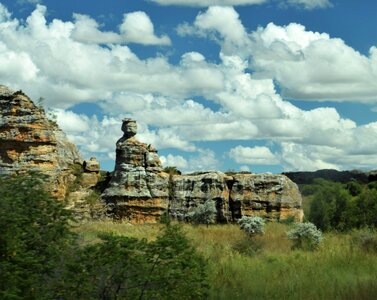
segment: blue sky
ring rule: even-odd
[[[44,96],[46,108],[58,117],[58,122],[70,139],[78,145],[84,157],[98,156],[104,169],[112,170],[114,164],[115,142],[121,135],[121,120],[125,117],[135,118],[139,125],[138,139],[158,147],[163,165],[174,165],[186,172],[201,170],[249,170],[255,172],[275,172],[329,168],[340,169],[377,169],[377,2],[373,0],[359,2],[352,0],[112,0],[103,1],[0,0],[0,83],[24,91],[35,99]]]

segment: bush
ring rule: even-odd
[[[240,229],[242,230],[249,235],[252,236],[260,234],[264,234],[264,229],[265,221],[263,218],[259,217],[251,217],[243,216],[238,222],[240,225]]]
[[[357,231],[352,234],[352,242],[353,244],[358,246],[365,251],[370,252],[376,252],[377,254],[377,233],[375,230],[367,229],[362,229],[364,230]]]
[[[22,177],[8,177],[0,176],[0,299],[155,299],[206,299],[208,288],[206,270],[206,262],[192,247],[179,226],[167,225],[163,233],[153,242],[120,236],[102,235],[99,242],[84,246],[79,244],[77,237],[71,233],[69,223],[72,214],[59,202],[43,190],[44,183],[41,177],[33,175]]]
[[[264,245],[263,241],[254,237],[252,239],[245,237],[236,241],[232,244],[232,249],[236,251],[241,254],[248,256],[253,256],[259,253],[262,249]]]
[[[306,223],[302,223],[295,225],[294,229],[293,229],[287,233],[288,239],[293,240],[293,248],[297,249],[308,250],[313,250],[317,248],[322,240],[322,232],[312,223],[308,222]]]
[[[84,248],[69,267],[69,272],[73,280],[68,279],[60,290],[62,299],[206,299],[208,289],[207,276],[205,271],[206,263],[190,244],[178,225],[168,225],[162,234],[153,243],[146,240],[107,234],[100,236],[102,241]]]
[[[193,211],[188,213],[188,218],[193,222],[197,224],[205,224],[207,225],[215,223],[216,219],[217,210],[216,209],[216,205],[214,201],[210,200],[209,200],[202,204],[198,205]]]

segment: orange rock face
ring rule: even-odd
[[[43,108],[38,107],[33,103],[31,99],[21,92],[15,92],[4,86],[0,86],[0,174],[7,174],[30,171],[36,171],[47,175],[50,179],[49,189],[56,198],[63,198],[66,192],[67,176],[69,172],[69,165],[72,164],[74,159],[81,158],[76,148],[73,144],[69,143],[64,134],[55,123],[47,119]]]

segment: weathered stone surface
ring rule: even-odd
[[[124,134],[122,138],[116,143],[116,164],[114,173],[108,187],[101,196],[105,202],[113,206],[113,211],[116,216],[127,220],[132,223],[153,223],[158,221],[161,216],[168,209],[168,187],[169,175],[163,172],[161,163],[155,150],[147,145],[138,141],[134,136],[136,133],[136,122],[130,119],[124,119],[122,126]]]
[[[43,109],[36,106],[31,99],[21,92],[16,92],[4,86],[0,86],[0,174],[7,174],[30,171],[37,171],[46,175],[50,178],[48,187],[54,196],[58,198],[64,198],[70,175],[69,166],[76,159],[80,159],[80,156],[75,146],[68,141],[65,135],[54,122],[48,120]]]
[[[233,182],[231,186],[230,199],[230,207],[232,218],[237,219],[243,216],[262,216],[266,218],[273,219],[284,220],[290,217],[294,217],[296,221],[301,221],[303,217],[303,213],[301,208],[302,200],[301,195],[296,184],[292,182],[289,178],[283,175],[273,174],[235,174],[233,177]]]
[[[97,172],[97,174],[100,170],[100,164],[96,158],[95,157],[91,157],[90,159],[83,162],[84,171],[87,172]]]
[[[204,173],[197,173],[186,175],[176,175],[172,177],[172,197],[169,204],[169,214],[173,217],[179,220],[184,220],[188,212],[189,212],[199,205],[204,203],[207,201],[215,201],[217,210],[218,211],[217,218],[217,222],[226,222],[230,221],[229,206],[229,189],[226,182],[232,181],[232,177],[226,175],[220,172],[206,172]]]
[[[81,181],[81,185],[85,188],[90,188],[96,186],[96,185],[98,182],[98,177],[99,175],[95,172],[89,172],[87,173],[83,173],[82,176]]]
[[[211,200],[216,202],[218,222],[228,222],[235,221],[244,216],[260,216],[271,219],[280,220],[284,220],[290,217],[294,217],[296,221],[301,221],[303,216],[301,205],[301,196],[296,185],[284,175],[254,174],[235,174],[231,176],[226,175],[220,172],[209,172],[205,173],[197,173],[186,175],[175,175],[172,179],[172,197],[169,204],[169,213],[172,217],[183,220],[187,214],[198,205]]]
[[[116,144],[116,164],[114,173],[109,185],[102,195],[105,202],[113,206],[113,212],[118,218],[122,218],[132,223],[156,222],[167,210],[171,216],[179,220],[184,220],[189,212],[199,205],[207,201],[215,201],[217,209],[217,222],[224,222],[236,221],[243,216],[261,216],[271,219],[283,220],[293,216],[298,221],[302,221],[301,196],[296,185],[284,175],[250,174],[237,173],[231,176],[220,172],[206,172],[183,175],[172,175],[162,172],[162,167],[156,149],[152,146],[139,142],[135,137],[137,127],[135,121],[128,119],[124,119],[122,127],[124,135]]]

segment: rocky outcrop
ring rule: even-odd
[[[112,206],[112,212],[119,218],[125,219],[132,223],[157,222],[163,213],[167,211],[169,194],[168,189],[169,179],[169,175],[163,172],[162,166],[156,151],[152,146],[139,142],[135,137],[137,129],[136,121],[129,119],[124,119],[122,126],[123,136],[116,144],[116,166],[111,180],[108,187],[102,195],[102,198],[107,204]]]
[[[301,205],[302,200],[296,184],[283,175],[257,174],[240,174],[229,175],[219,172],[210,172],[206,173],[197,173],[172,177],[172,196],[169,207],[169,212],[172,217],[183,220],[191,210],[195,209],[196,206],[207,201],[215,201],[217,210],[217,222],[235,222],[243,216],[261,216],[273,220],[285,220],[291,217],[297,221],[301,221],[303,216]]]
[[[76,147],[68,141],[65,135],[53,121],[48,120],[45,114],[44,109],[36,106],[29,97],[20,91],[16,92],[4,86],[0,86],[0,174],[7,174],[31,171],[36,171],[47,175],[49,179],[49,184],[47,185],[54,196],[58,198],[63,198],[67,191],[67,187],[72,177],[69,166],[73,164],[74,160],[81,159]]]
[[[83,220],[103,219],[107,217],[106,206],[99,200],[100,196],[100,186],[107,180],[106,176],[101,178],[100,171],[100,165],[96,158],[93,157],[88,160],[82,162],[80,161],[76,161],[72,169],[74,172],[75,178],[74,182],[70,186],[70,190],[67,194],[66,199],[67,208],[71,209],[76,219]]]
[[[297,221],[301,221],[303,217],[303,212],[301,208],[302,202],[301,195],[296,184],[292,182],[289,178],[283,175],[275,174],[234,174],[230,195],[230,210],[232,215],[232,219],[237,219],[243,216],[261,216],[270,219],[285,220],[291,217]]]
[[[224,173],[218,172],[205,172],[203,173],[195,173],[187,175],[176,175],[171,178],[172,182],[171,189],[172,189],[170,202],[169,205],[169,214],[174,218],[180,220],[184,220],[188,212],[194,209],[200,204],[202,204],[207,201],[215,201],[217,210],[217,222],[229,222],[231,216],[229,208],[229,204],[230,190],[228,184],[233,181],[233,177],[225,175]]]
[[[157,222],[164,213],[169,213],[170,216],[179,220],[185,220],[188,214],[200,204],[210,201],[215,201],[217,210],[217,222],[234,222],[243,216],[261,216],[274,220],[284,220],[292,217],[297,221],[301,221],[303,216],[301,205],[301,197],[296,184],[284,175],[254,174],[245,174],[237,173],[230,176],[220,172],[206,172],[183,175],[169,175],[163,172],[161,164],[156,151],[153,147],[140,142],[135,139],[137,129],[136,122],[130,119],[124,119],[122,126],[124,135],[116,144],[116,167],[108,188],[102,193],[102,198],[113,207],[112,211],[117,218],[125,219],[132,223]]]

